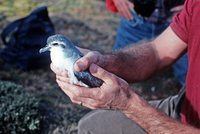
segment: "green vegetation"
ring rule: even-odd
[[[28,14],[26,13],[33,9],[37,6],[37,2],[35,2],[31,0],[2,0],[4,1],[0,1],[0,13],[4,15],[9,17],[12,16],[22,16],[26,14]]]
[[[104,23],[110,24],[109,28],[110,27],[111,27],[115,29],[114,25],[118,23],[118,18],[116,14],[112,14],[107,10],[104,2],[102,2],[103,0],[52,0],[4,0],[0,0],[0,21],[5,19],[6,18],[11,21],[17,18],[20,18],[25,16],[31,12],[34,9],[39,6],[47,6],[50,16],[63,15],[63,14],[67,16],[70,15],[74,17],[76,19],[87,22],[89,25],[91,21],[97,23],[98,23],[97,26],[101,25],[107,25]]]
[[[78,12],[81,10],[90,10],[91,13],[92,11],[91,9],[93,5],[92,5],[90,0],[59,0],[55,1],[51,0],[43,1],[37,0],[4,0],[2,1],[0,0],[0,14],[6,16],[10,17],[17,16],[23,16],[27,14],[32,10],[38,6],[40,6],[44,5],[48,6],[50,11],[53,12]],[[95,8],[94,6],[93,8]]]
[[[26,92],[25,91],[22,86],[20,86],[10,82],[0,82],[0,129],[0,133],[5,134],[10,134],[29,133],[36,133],[39,131],[40,127],[40,121],[42,118],[39,113],[39,101],[35,98]]]

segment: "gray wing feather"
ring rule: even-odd
[[[81,72],[76,72],[74,73],[78,80],[83,82],[85,84],[89,86],[90,87],[100,87],[103,83],[104,82],[100,79],[96,77],[95,77],[92,75],[91,74],[89,71],[83,71]]]

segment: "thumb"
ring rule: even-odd
[[[94,64],[92,64],[89,69],[92,75],[102,80],[106,83],[108,84],[109,82],[110,84],[114,82],[113,81],[111,78],[113,77],[113,74],[112,74],[100,67]]]
[[[89,66],[93,63],[97,64],[101,64],[102,58],[100,53],[96,51],[91,51],[87,53],[87,54],[76,61],[74,67],[75,71],[79,71],[77,72],[83,71],[89,68]]]
[[[76,48],[85,55],[86,54],[91,51],[88,49],[77,47]]]
[[[75,62],[74,66],[74,70],[78,72],[83,71],[87,69],[89,65],[88,64],[87,59],[84,58],[86,57],[83,57],[79,59]]]
[[[82,71],[83,71],[89,68],[89,67],[92,63],[96,63],[97,59],[97,55],[96,57],[92,52],[88,52],[87,54],[79,59],[75,62],[74,69],[79,72]]]

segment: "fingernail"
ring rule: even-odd
[[[79,72],[79,71],[83,70],[83,63],[79,62],[77,62],[74,67],[75,70]]]
[[[90,66],[90,72],[92,73],[96,73],[97,71],[97,65],[93,64]]]

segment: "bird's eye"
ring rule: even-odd
[[[53,43],[52,46],[58,46],[60,44],[56,43]]]
[[[61,47],[64,48],[65,48],[65,45],[61,44]]]

